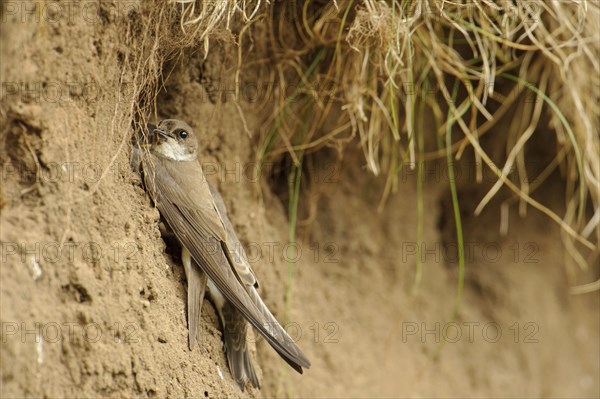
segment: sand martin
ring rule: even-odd
[[[144,156],[134,149],[132,164],[136,170],[141,163],[146,188],[157,207],[182,246],[182,260],[188,284],[188,304],[189,348],[193,348],[199,333],[201,308],[206,288],[217,310],[223,326],[224,345],[231,373],[242,390],[248,380],[254,387],[260,387],[246,343],[248,322],[259,332],[288,364],[300,373],[311,364],[278,322],[266,306],[257,292],[258,282],[231,224],[222,198],[216,189],[207,182],[197,157],[198,141],[192,128],[183,121],[168,119],[160,122],[158,126],[147,124],[150,135],[150,151]]]

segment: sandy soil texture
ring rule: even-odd
[[[184,274],[179,259],[160,236],[158,211],[152,206],[138,175],[129,169],[131,105],[128,101],[128,48],[123,26],[129,18],[128,11],[98,8],[97,18],[85,19],[82,12],[53,20],[4,11],[0,30],[2,97],[0,111],[1,215],[0,319],[1,323],[0,364],[1,397],[584,397],[600,397],[600,293],[571,297],[565,274],[564,251],[558,226],[531,209],[524,218],[512,210],[507,236],[499,235],[499,209],[491,204],[478,218],[471,215],[484,189],[459,186],[468,248],[464,296],[458,317],[452,319],[458,280],[449,188],[442,174],[430,173],[424,185],[425,220],[422,243],[417,242],[416,177],[409,171],[381,213],[377,209],[384,182],[365,172],[361,151],[351,143],[343,157],[325,152],[313,158],[313,191],[301,203],[301,222],[287,327],[313,363],[302,377],[289,368],[262,339],[256,339],[255,356],[263,389],[240,392],[229,373],[223,350],[221,329],[210,302],[203,307],[203,345],[192,352],[188,350]],[[252,133],[264,128],[252,103],[213,95],[235,80],[230,47],[215,41],[207,59],[194,52],[172,63],[157,102],[159,116],[185,119],[201,136],[202,161],[209,180],[220,188],[236,228],[260,280],[262,296],[280,321],[286,319],[284,301],[290,251],[288,243],[287,181],[276,175],[253,176],[257,139]],[[561,198],[562,183],[558,177],[535,194],[543,198]],[[421,284],[414,288],[418,246],[424,263]]]

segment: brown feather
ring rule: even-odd
[[[192,257],[207,274],[225,297],[267,340],[280,355],[295,369],[301,373],[303,367],[309,368],[310,364],[308,360],[268,310],[253,285],[249,285],[248,274],[240,273],[243,269],[237,270],[236,262],[230,262],[223,249],[227,249],[228,237],[221,217],[216,207],[201,168],[197,161],[176,162],[152,153],[149,158],[143,161],[145,181],[148,189],[160,212],[167,221],[183,246],[188,249]]]

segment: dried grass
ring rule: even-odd
[[[424,0],[408,2],[364,0],[360,2],[347,1],[322,6],[323,10],[314,20],[302,19],[303,36],[319,39],[304,43],[306,49],[317,49],[328,52],[316,82],[333,82],[334,92],[325,93],[342,102],[337,126],[351,126],[347,129],[325,132],[319,125],[296,145],[298,126],[291,125],[277,131],[286,135],[285,144],[279,149],[291,152],[301,149],[313,151],[325,145],[335,145],[338,137],[358,136],[365,156],[367,168],[376,175],[385,171],[388,181],[382,202],[396,188],[400,168],[416,166],[415,118],[434,117],[439,137],[443,137],[446,127],[445,117],[447,110],[455,114],[452,122],[465,136],[451,145],[454,158],[459,159],[470,146],[476,159],[478,181],[482,180],[483,168],[489,168],[498,178],[497,182],[483,198],[475,211],[478,215],[504,185],[513,191],[522,215],[530,204],[561,226],[566,249],[580,269],[596,263],[599,255],[600,219],[600,149],[598,121],[598,102],[600,67],[598,60],[600,11],[598,3],[573,1],[545,2],[470,1],[458,2]],[[555,133],[556,156],[540,176],[527,176],[527,146],[534,135],[544,131],[547,126],[539,126],[543,115],[550,116],[550,127]],[[530,196],[555,168],[560,168],[567,180],[566,194],[567,212],[561,216]],[[502,164],[496,164],[479,142],[483,134],[495,134],[505,141],[506,154]],[[508,135],[494,127],[510,109],[517,110]],[[318,94],[314,102],[315,120],[331,110],[322,106]],[[448,87],[459,81],[463,96],[455,103]],[[418,98],[428,103],[427,115],[416,113]],[[446,149],[423,155],[425,159],[443,158]],[[503,226],[506,230],[510,198],[503,207]],[[425,81],[436,91],[422,91]],[[576,281],[574,268],[570,268],[572,281]],[[305,77],[300,71],[296,79],[304,81]]]

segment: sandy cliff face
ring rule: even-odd
[[[511,217],[508,236],[498,236],[498,211],[490,207],[479,219],[472,216],[474,201],[464,201],[465,231],[472,250],[468,255],[465,293],[459,318],[451,319],[457,284],[452,229],[447,229],[449,191],[443,180],[431,175],[425,185],[424,243],[416,243],[415,176],[409,173],[381,213],[376,210],[384,184],[363,171],[361,154],[353,145],[342,160],[324,157],[316,164],[315,207],[304,206],[302,215],[314,217],[299,240],[288,325],[313,364],[302,377],[290,370],[263,340],[257,340],[255,353],[263,389],[240,392],[229,373],[223,351],[219,323],[209,302],[203,307],[203,345],[192,352],[188,351],[185,306],[185,277],[176,254],[167,247],[159,232],[159,215],[144,192],[139,176],[129,169],[132,99],[131,85],[138,68],[130,63],[135,30],[128,21],[141,15],[144,7],[134,2],[131,10],[103,1],[100,6],[60,13],[49,6],[29,14],[19,2],[16,9],[3,10],[0,38],[1,48],[2,103],[0,109],[0,160],[2,164],[0,235],[2,250],[0,315],[2,326],[0,359],[3,397],[186,397],[295,396],[299,397],[440,396],[599,396],[598,294],[569,297],[558,228],[533,211],[525,218]],[[284,320],[289,228],[284,195],[288,182],[254,174],[257,134],[264,127],[252,101],[221,93],[234,82],[233,47],[214,41],[207,59],[190,50],[171,63],[158,99],[158,116],[185,119],[201,135],[202,161],[210,181],[220,188],[241,241],[246,244],[266,302],[280,320]],[[422,247],[423,279],[416,293],[413,284],[418,245]],[[550,184],[539,196],[556,194],[560,189]]]

